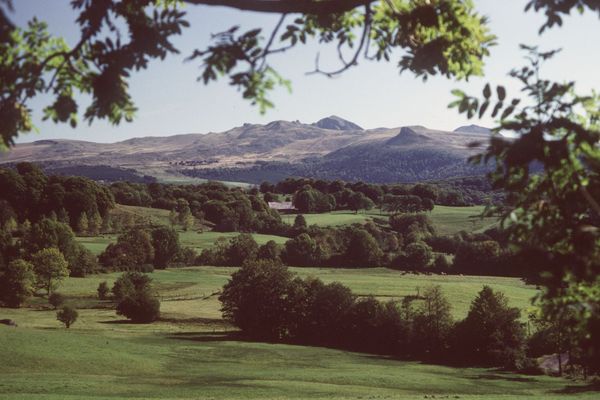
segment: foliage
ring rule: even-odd
[[[54,292],[48,296],[48,300],[49,304],[53,306],[54,310],[61,306],[65,303],[65,297],[61,294],[57,292]]]
[[[166,227],[159,227],[152,230],[151,234],[152,236],[152,243],[154,251],[154,258],[153,262],[155,267],[165,268],[177,255],[180,250],[179,240],[179,236],[174,229]]]
[[[423,352],[434,358],[444,355],[450,345],[450,337],[453,328],[454,322],[451,315],[451,305],[443,293],[439,285],[426,287],[422,295],[422,301],[414,315],[413,328],[411,333],[415,347],[418,351]]]
[[[136,269],[153,263],[155,259],[155,251],[153,245],[152,238],[149,232],[140,228],[134,228],[118,236],[116,244],[110,244],[106,249],[99,257],[100,263],[106,268],[113,268],[117,270],[131,268]]]
[[[160,315],[160,303],[151,285],[152,279],[146,275],[139,272],[126,272],[115,283],[112,290],[117,304],[116,311],[118,315],[123,315],[134,322],[141,323],[149,323],[158,319]]]
[[[20,259],[16,259],[4,266],[0,265],[0,302],[9,307],[18,307],[32,295],[34,291],[35,277],[33,270],[33,265],[27,261]]]
[[[200,79],[205,84],[224,76],[228,77],[231,85],[241,90],[242,96],[258,106],[261,112],[274,105],[267,94],[277,85],[290,86],[268,61],[273,54],[285,52],[311,39],[337,47],[341,68],[330,71],[322,70],[317,61],[314,73],[330,76],[338,75],[357,65],[361,55],[367,60],[388,61],[396,50],[404,50],[397,64],[401,72],[407,70],[425,79],[429,76],[439,74],[460,79],[482,74],[483,58],[488,55],[495,38],[489,33],[486,19],[475,12],[471,2],[457,0],[423,3],[415,1],[403,2],[393,1],[309,2],[253,2],[222,4],[246,10],[264,11],[281,14],[281,18],[272,31],[264,36],[262,27],[239,33],[239,26],[234,26],[213,36],[214,42],[205,49],[196,49],[188,60],[202,59]],[[106,119],[113,124],[132,120],[136,109],[129,94],[128,80],[132,72],[145,69],[152,59],[163,59],[169,54],[178,52],[171,39],[189,26],[179,2],[158,0],[131,3],[127,8],[117,1],[106,1],[100,4],[77,0],[71,4],[78,14],[81,37],[71,48],[64,39],[49,34],[45,23],[33,18],[26,27],[16,27],[4,12],[5,3],[0,3],[2,10],[0,50],[5,56],[0,64],[0,74],[3,78],[0,107],[4,128],[0,132],[5,146],[11,145],[17,134],[34,130],[28,105],[38,94],[51,93],[54,101],[44,109],[45,118],[77,126],[78,105],[74,96],[76,92],[91,94],[91,101],[84,113],[84,120]],[[546,12],[547,22],[541,29],[562,23],[560,15],[569,13],[572,8],[599,10],[592,0],[557,5],[554,1],[532,0],[529,6]],[[286,25],[286,19],[291,12],[301,14]],[[196,4],[215,4],[207,1],[188,1]]]
[[[347,247],[346,258],[348,261],[348,266],[359,267],[363,267],[376,266],[380,263],[383,253],[374,237],[370,233],[363,229],[353,229],[350,235],[349,243]]]
[[[392,229],[406,237],[410,237],[414,240],[418,240],[420,238],[424,238],[435,233],[435,230],[429,218],[426,214],[394,214],[389,217],[389,223]]]
[[[0,202],[4,209],[0,214],[0,223],[4,218],[14,217],[19,223],[28,220],[35,223],[54,214],[59,217],[59,221],[70,225],[73,229],[77,230],[79,219],[83,215],[103,218],[107,216],[109,210],[114,207],[114,199],[109,189],[85,178],[79,177],[48,176],[36,165],[28,163],[17,163],[16,170],[5,168],[0,168]]]
[[[79,315],[76,309],[70,306],[65,306],[57,312],[56,316],[57,320],[64,324],[66,328],[70,328],[71,325],[76,322]]]
[[[292,292],[292,274],[280,264],[266,260],[257,260],[259,261],[245,263],[240,270],[234,273],[229,281],[224,287],[219,299],[222,304],[222,310],[224,318],[231,320],[234,324],[255,337],[266,339],[282,339],[286,333],[281,327],[286,326],[281,319],[293,304],[294,296]]]
[[[106,281],[104,281],[99,283],[97,290],[98,298],[101,300],[105,300],[107,299],[110,292],[109,286],[108,285]]]
[[[294,194],[292,202],[294,206],[302,213],[321,212],[327,212],[335,209],[336,205],[335,198],[309,186],[308,184],[306,186]]]
[[[50,295],[55,289],[58,286],[59,282],[69,275],[68,264],[63,255],[57,248],[47,248],[39,251],[32,255],[32,262],[36,276],[36,286],[46,290],[47,295]]]
[[[493,185],[506,191],[508,206],[496,211],[502,214],[509,241],[519,249],[523,264],[537,264],[537,281],[546,287],[541,300],[551,303],[557,319],[568,304],[579,310],[571,324],[580,330],[578,347],[589,354],[583,365],[600,371],[600,347],[587,343],[600,343],[598,331],[592,328],[600,318],[600,297],[595,287],[600,266],[600,206],[597,200],[600,196],[600,130],[599,119],[600,99],[596,93],[584,97],[576,93],[574,82],[558,83],[541,78],[541,65],[555,55],[556,51],[542,52],[534,47],[521,46],[528,52],[529,65],[511,71],[510,75],[521,83],[526,99],[515,98],[509,101],[504,86],[497,86],[495,100],[489,84],[484,87],[482,101],[455,90],[458,100],[452,104],[472,117],[477,112],[481,117],[494,102],[492,117],[499,116],[497,131],[511,132],[517,139],[510,141],[495,135],[485,154],[475,158],[474,162],[494,160],[497,166],[491,177]],[[569,9],[552,8],[547,1],[531,1],[536,8],[548,7],[548,22],[544,27],[560,23],[559,15]],[[541,166],[541,172],[533,173],[532,168],[535,164]]]
[[[510,308],[504,295],[500,292],[494,292],[489,286],[485,286],[473,301],[467,318],[460,323],[456,331],[457,348],[463,360],[482,365],[499,365],[509,368],[517,368],[522,361],[523,357],[525,332],[520,320],[520,311],[515,308]]]

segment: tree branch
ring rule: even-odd
[[[339,69],[334,71],[328,72],[320,70],[319,65],[319,56],[318,54],[315,63],[315,70],[307,73],[307,75],[318,74],[322,74],[330,78],[341,73],[358,64],[358,59],[366,43],[369,43],[368,39],[370,35],[371,25],[371,20],[372,12],[369,3],[365,7],[365,21],[359,45],[350,62],[345,62],[340,46],[338,46],[338,54],[340,59],[344,65]]]
[[[219,6],[234,8],[241,10],[274,13],[298,13],[314,15],[321,15],[346,12],[360,6],[370,4],[377,0],[182,0],[186,3],[198,5]]]

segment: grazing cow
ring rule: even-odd
[[[8,319],[2,319],[0,320],[0,324],[1,324],[9,326],[17,327],[18,326],[14,320]]]

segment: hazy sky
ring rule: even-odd
[[[522,52],[517,48],[520,43],[538,45],[543,49],[564,48],[560,55],[546,65],[543,75],[558,80],[576,80],[579,91],[589,91],[593,88],[600,89],[600,22],[597,16],[590,13],[568,17],[562,28],[556,28],[537,35],[544,16],[523,10],[527,0],[475,0],[476,8],[491,19],[491,31],[498,36],[498,45],[492,48],[492,54],[486,61],[486,77],[473,78],[468,82],[457,82],[439,77],[431,78],[425,83],[408,73],[399,74],[395,64],[402,54],[396,54],[396,60],[389,63],[361,61],[359,66],[334,79],[304,73],[314,68],[315,54],[320,50],[322,59],[335,54],[333,49],[311,44],[272,58],[270,62],[285,77],[292,80],[292,94],[280,88],[273,95],[276,107],[263,116],[224,80],[206,86],[195,81],[200,71],[200,62],[183,63],[183,59],[195,49],[205,47],[210,35],[238,24],[245,28],[263,27],[268,31],[277,22],[277,16],[237,11],[221,7],[186,6],[191,27],[173,41],[182,53],[151,64],[148,69],[134,74],[130,82],[133,98],[139,110],[134,122],[115,127],[98,120],[91,126],[80,124],[77,128],[41,121],[41,110],[48,102],[48,98],[40,98],[31,103],[40,133],[20,136],[18,143],[51,138],[63,138],[110,142],[143,136],[163,136],[186,133],[203,133],[226,130],[244,123],[263,123],[280,119],[310,123],[333,114],[350,120],[366,128],[393,127],[418,124],[433,128],[450,130],[469,123],[491,126],[492,120],[467,120],[454,109],[446,109],[451,100],[450,89],[459,88],[477,95],[486,81],[506,85],[510,93],[519,89],[507,78],[507,72],[513,67],[522,65]],[[34,16],[47,21],[51,32],[65,36],[70,44],[77,42],[79,32],[68,0],[16,0],[13,20],[20,26]],[[84,99],[80,105],[80,110],[89,102]]]

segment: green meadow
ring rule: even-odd
[[[215,267],[189,267],[158,270],[151,274],[161,301],[161,320],[151,324],[132,324],[115,314],[113,302],[97,300],[96,291],[99,283],[105,281],[111,286],[121,273],[93,275],[83,278],[67,278],[58,289],[79,312],[79,320],[68,330],[56,320],[56,314],[43,298],[35,297],[22,309],[0,308],[0,319],[12,318],[19,327],[0,326],[0,399],[94,399],[413,399],[436,398],[477,399],[593,399],[597,393],[583,383],[545,376],[530,376],[483,368],[455,368],[325,348],[246,341],[222,318],[218,296],[222,287],[237,268]],[[520,308],[524,319],[537,290],[516,278],[412,274],[381,268],[360,269],[290,268],[301,277],[317,277],[326,282],[342,282],[360,296],[372,295],[381,300],[402,300],[405,296],[418,294],[430,284],[440,285],[452,304],[452,313],[456,319],[465,318],[471,301],[485,284],[506,294],[511,306]],[[437,207],[430,215],[439,233],[450,234],[463,230],[480,231],[494,225],[495,220],[478,218],[482,207]],[[365,222],[371,218],[388,218],[376,210],[365,213],[339,212],[306,215],[307,223],[330,226]],[[211,246],[220,238],[231,238],[239,233],[199,232],[179,231],[181,244],[200,250]],[[118,212],[131,213],[157,224],[168,224],[168,211],[118,205]],[[77,237],[79,241],[97,255],[115,240],[117,235],[103,235],[92,237]],[[271,240],[283,244],[287,237],[253,234],[259,245]],[[292,224],[294,215],[282,217]]]
[[[0,399],[322,399],[393,399],[458,398],[465,399],[594,398],[594,393],[581,383],[544,376],[528,376],[481,368],[455,368],[317,347],[249,342],[240,338],[232,328],[221,319],[218,292],[235,268],[193,267],[178,269],[158,270],[151,274],[161,297],[161,320],[152,324],[131,324],[115,314],[111,302],[96,300],[95,289],[101,281],[113,282],[120,274],[114,273],[66,279],[59,289],[79,309],[80,317],[71,329],[65,329],[55,318],[55,311],[38,297],[23,309],[0,309],[0,318],[11,318],[19,324],[17,328],[0,325]],[[316,276],[327,282],[341,281],[360,295],[372,294],[380,298],[400,299],[430,284],[440,284],[451,301],[456,319],[465,317],[470,301],[484,283],[505,292],[512,306],[526,309],[536,289],[514,278],[413,275],[379,268],[366,270],[293,268],[301,276]]]
[[[432,221],[438,233],[444,235],[453,234],[463,230],[470,232],[481,231],[491,227],[497,223],[496,219],[487,217],[482,219],[481,215],[485,206],[453,207],[436,205],[434,209],[427,214]],[[376,209],[366,211],[361,211],[357,213],[345,210],[318,214],[304,214],[305,219],[309,225],[315,224],[321,226],[336,226],[357,223],[363,223],[374,218],[385,219],[389,218],[389,213]],[[293,224],[295,216],[294,214],[282,215],[283,220],[289,224]]]

